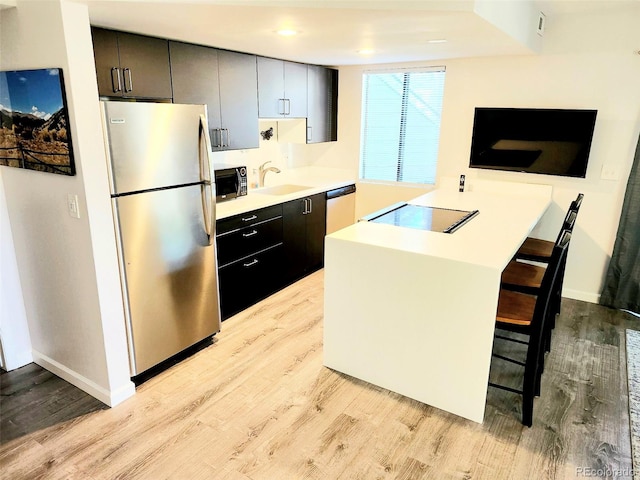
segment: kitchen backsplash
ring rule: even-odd
[[[267,161],[271,161],[274,166],[282,170],[313,165],[313,160],[310,156],[310,150],[306,142],[306,119],[280,120],[260,120],[259,125],[260,133],[273,127],[273,136],[268,140],[260,139],[259,148],[221,152],[213,152],[213,159],[214,163],[223,163],[233,165],[247,165],[250,180],[254,169],[258,169],[260,165]]]

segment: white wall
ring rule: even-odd
[[[62,67],[70,116],[70,127],[77,173],[74,177],[3,167],[2,179],[31,340],[35,361],[110,405],[115,405],[135,392],[129,377],[128,356],[113,223],[111,211],[88,13],[86,6],[63,0],[17,2],[17,8],[1,11],[1,49],[0,67],[4,70]],[[67,213],[66,194],[77,194],[79,201],[80,219],[73,218]]]
[[[547,19],[544,50],[540,55],[458,59],[434,63],[408,64],[401,66],[445,65],[447,69],[437,178],[454,177],[464,173],[469,178],[552,184],[554,202],[534,233],[543,238],[554,240],[571,200],[581,191],[586,195],[578,220],[569,256],[564,295],[597,303],[615,238],[625,188],[640,128],[640,54],[639,6],[604,13]],[[473,114],[475,106],[577,108],[595,108],[598,114],[588,171],[585,180],[552,176],[468,169]],[[317,166],[339,166],[357,171],[359,154],[361,82],[362,71],[373,66],[340,68],[339,103],[339,142],[326,148],[315,162]],[[361,215],[394,202],[404,200],[415,193],[402,188],[359,184],[356,214]],[[619,172],[619,180],[604,180],[599,177],[605,163]]]
[[[6,206],[4,189],[2,181],[2,173],[4,169],[0,169],[0,366],[6,370],[10,371],[32,362],[31,343],[28,328],[24,303],[20,282],[8,212]]]
[[[540,11],[532,1],[513,1],[509,2],[492,0],[476,0],[474,3],[474,12],[536,53],[540,52],[543,44],[542,37],[537,34],[538,21]]]

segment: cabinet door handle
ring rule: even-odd
[[[223,129],[221,129],[221,137],[222,147],[229,147],[230,145],[230,138],[229,129],[225,128]],[[227,142],[225,145],[222,133],[222,132],[226,132]]]
[[[244,233],[241,235],[245,238],[251,237],[257,234],[258,233],[257,230],[254,230],[248,233]]]
[[[251,262],[247,263],[243,263],[243,266],[246,267],[250,267],[257,264],[258,262],[258,260],[257,259],[253,259]]]
[[[311,213],[312,209],[312,204],[311,199],[307,198],[305,198],[304,201],[304,209],[303,214],[305,215]]]
[[[245,222],[251,221],[257,219],[257,215],[252,215],[252,216],[244,218],[243,216],[242,221]]]
[[[124,80],[124,91],[128,93],[132,91],[133,90],[131,69],[127,68],[125,68],[124,70],[123,68]],[[127,83],[127,78],[128,80],[128,86]]]
[[[308,126],[307,129],[307,142],[311,142],[312,140],[312,126]]]
[[[285,111],[284,115],[290,115],[290,99],[284,99],[285,103]]]
[[[122,91],[122,86],[120,73],[120,69],[117,67],[112,67],[111,69],[111,73],[112,89],[114,93],[118,93],[118,92]],[[115,74],[115,79],[114,76],[114,72]]]
[[[282,115],[285,115],[285,103],[286,99],[282,98],[278,99],[278,113]]]
[[[306,199],[308,200],[308,209],[307,214],[312,213],[312,199],[308,198],[310,199]]]
[[[212,129],[212,131],[216,132],[216,143],[215,147],[217,148],[221,148],[224,146],[222,140],[222,130],[219,128],[214,128],[216,129]]]

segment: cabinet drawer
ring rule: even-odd
[[[282,205],[278,204],[270,207],[252,211],[217,221],[216,226],[217,232],[217,236],[220,237],[233,231],[248,226],[273,218],[280,216],[282,216]]]
[[[280,244],[260,253],[243,259],[219,268],[220,303],[222,316],[224,320],[282,288],[283,284],[281,264],[283,256],[283,248]]]
[[[259,223],[255,223],[249,226],[232,231],[217,237],[218,257],[218,265],[221,267],[237,260],[275,245],[282,242],[283,233],[282,232],[283,221],[281,215]]]

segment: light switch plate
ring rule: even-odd
[[[68,207],[69,215],[74,218],[80,218],[80,214],[79,210],[78,199],[77,195],[73,194],[68,194],[67,199],[67,203]]]
[[[546,23],[546,17],[544,13],[543,12],[539,12],[538,22],[537,25],[536,32],[539,36],[543,36],[545,31]]]
[[[619,180],[619,170],[617,166],[613,164],[603,164],[601,172],[601,179],[606,180]]]

